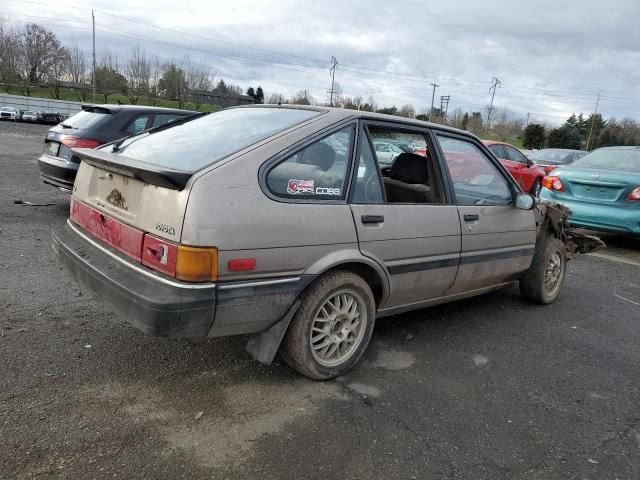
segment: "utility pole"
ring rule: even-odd
[[[329,94],[330,92],[330,106],[334,107],[334,103],[333,99],[334,95],[335,73],[338,63],[337,59],[333,56],[331,58],[332,66],[330,70],[331,78],[331,88]]]
[[[600,98],[600,93],[598,93],[597,98],[594,114],[593,115],[588,137],[585,150],[589,152],[589,148],[593,131],[595,120],[598,110]]]
[[[450,100],[450,96],[448,95],[446,96],[441,96],[440,99],[440,111],[445,121],[446,122],[448,111],[448,107]]]
[[[93,9],[92,12],[92,31],[93,53],[92,52],[93,61],[92,90],[93,103],[97,102],[96,101],[96,61],[95,38],[95,17]]]
[[[525,128],[528,126],[531,113],[528,112],[527,114]]]
[[[432,99],[431,104],[431,108],[429,114],[429,121],[431,121],[434,106],[435,94],[436,88],[440,86],[434,82],[429,84],[433,87]]]
[[[493,106],[495,94],[496,89],[501,83],[498,78],[494,77],[492,79],[492,84],[489,90],[492,94],[490,106],[488,110],[487,123],[487,130],[489,130],[491,125],[491,119],[493,111]]]

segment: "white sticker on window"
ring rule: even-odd
[[[357,178],[364,178],[366,171],[366,167],[364,166],[360,166],[358,167]]]
[[[317,195],[330,195],[339,196],[341,191],[339,188],[329,188],[319,187],[315,189],[316,196]]]

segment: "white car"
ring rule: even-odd
[[[398,155],[402,154],[403,150],[391,143],[387,142],[383,142],[374,140],[373,142],[377,157],[382,167],[390,166]]]
[[[22,121],[25,122],[31,122],[36,123],[38,122],[40,118],[40,114],[38,112],[32,111],[25,111],[22,115]]]
[[[0,108],[0,120],[4,120],[17,121],[18,117],[18,110],[12,107],[4,107]]]

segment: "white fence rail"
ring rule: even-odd
[[[68,115],[72,115],[81,110],[81,103],[61,100],[33,97],[21,96],[5,94],[0,94],[0,107],[13,107],[17,109],[22,110],[53,112],[58,112]]]

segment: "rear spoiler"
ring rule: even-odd
[[[121,155],[99,150],[83,148],[71,149],[81,160],[90,165],[102,169],[140,180],[146,183],[163,187],[175,190],[182,190],[194,172],[188,172],[172,169],[143,162]]]

